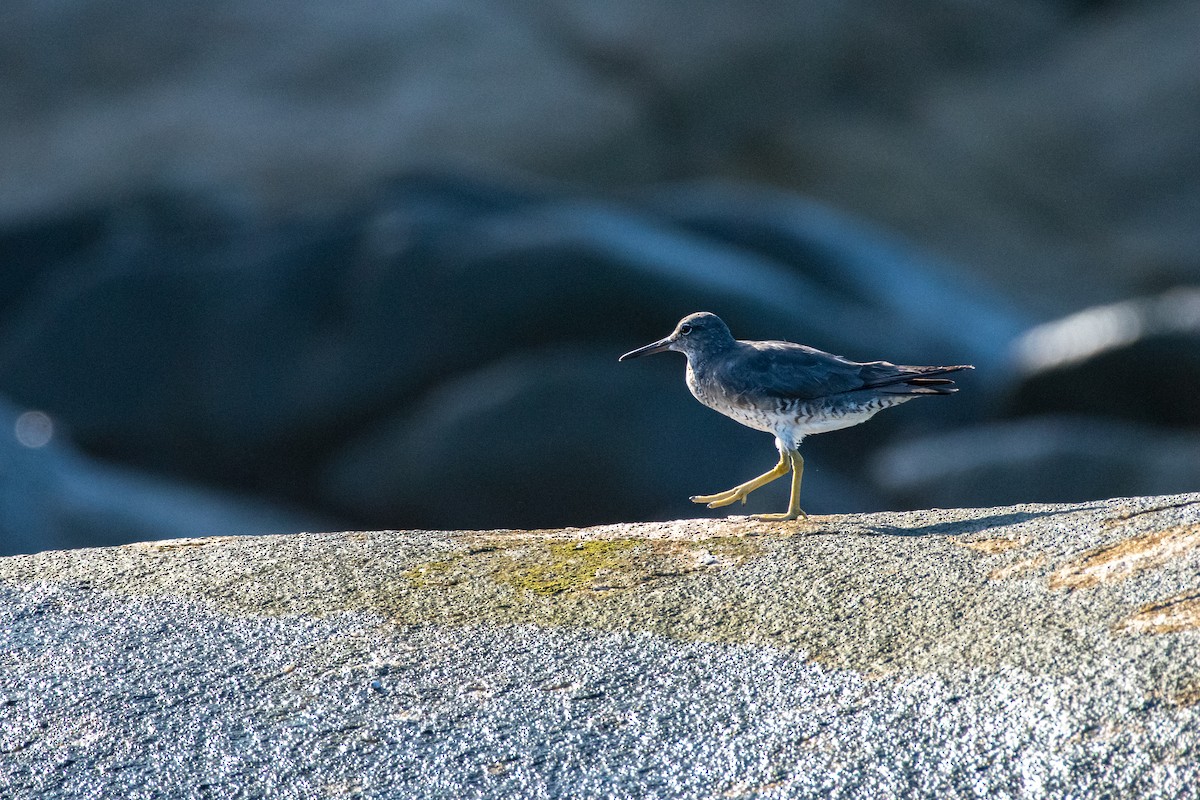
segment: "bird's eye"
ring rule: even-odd
[[[688,335],[692,330],[692,326],[686,323],[680,326],[679,330],[682,335]]]

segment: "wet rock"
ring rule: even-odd
[[[1031,322],[1027,311],[1006,300],[999,288],[979,283],[907,243],[870,228],[833,209],[795,194],[759,187],[709,181],[658,188],[644,193],[648,206],[685,229],[786,264],[807,279],[804,304],[813,309],[825,309],[834,330],[861,327],[878,343],[892,339],[893,361],[928,359],[930,344],[937,342],[942,360],[971,359],[985,380],[1000,380],[1011,343]],[[846,314],[847,307],[866,311],[864,319]],[[840,338],[836,333],[821,331],[829,338]]]
[[[1166,426],[1200,427],[1200,322],[1200,288],[1182,287],[1157,295],[1091,308],[1030,330],[1014,343],[1015,377],[1004,407],[1008,414],[1019,416],[1056,413],[1096,414]]]
[[[1033,0],[1005,4],[943,3],[897,14],[826,0],[800,6],[781,0],[760,0],[749,6],[561,0],[500,6],[480,0],[388,6],[353,0],[335,22],[316,6],[282,14],[274,4],[217,2],[199,9],[183,3],[140,3],[113,14],[82,2],[14,5],[0,37],[11,77],[0,90],[8,124],[0,124],[0,214],[60,206],[172,180],[237,185],[277,206],[318,205],[368,191],[380,176],[431,163],[520,171],[609,185],[648,182],[685,174],[705,174],[782,116],[840,108],[847,88],[873,86],[884,106],[920,88],[938,71],[1021,51],[1062,26],[1064,14]]]
[[[987,67],[939,74],[897,100],[897,113],[879,114],[872,108],[802,113],[764,133],[750,160],[763,180],[788,185],[899,232],[964,268],[992,277],[1039,314],[1049,317],[1200,279],[1200,228],[1194,224],[1200,204],[1200,154],[1190,133],[1200,127],[1200,54],[1191,34],[1200,24],[1200,5],[1185,0],[1159,4],[1100,4],[1010,48]]]
[[[331,518],[274,505],[258,499],[199,488],[83,456],[73,448],[52,416],[36,411],[19,411],[5,402],[0,402],[0,555],[49,549],[104,546],[155,538],[276,533],[328,529]]]
[[[943,507],[1012,502],[1017,498],[1040,502],[1082,501],[1133,495],[1143,491],[1188,491],[1200,485],[1200,435],[1101,417],[1037,416],[1023,419],[983,424],[898,442],[880,449],[873,457],[871,472],[877,485],[900,505],[920,504]]]
[[[500,6],[478,0],[389,6],[352,0],[336,23],[316,7],[287,13],[265,3],[137,3],[116,13],[69,0],[55,4],[11,3],[0,43],[9,80],[1,87],[0,218],[16,219],[161,185],[215,186],[240,192],[273,208],[321,208],[368,194],[381,177],[433,164],[501,174],[531,174],[609,189],[702,175],[719,175],[787,187],[897,231],[966,270],[988,275],[1048,317],[1200,276],[1196,225],[1198,163],[1192,133],[1199,125],[1196,3],[965,2],[914,2],[897,9],[828,0],[763,0],[733,8],[726,4],[561,0]]]
[[[0,323],[0,355],[6,392],[22,403],[47,409],[69,422],[76,439],[93,452],[160,470],[192,475],[232,469],[231,478],[262,442],[279,439],[281,430],[263,410],[280,404],[260,393],[264,386],[284,391],[303,409],[311,396],[286,383],[289,367],[320,379],[314,365],[295,357],[305,347],[294,339],[296,331],[317,326],[332,301],[329,264],[339,241],[335,235],[298,225],[286,230],[265,230],[227,208],[214,213],[165,194],[143,198],[105,211],[96,237],[76,255],[40,265],[44,282]],[[231,380],[241,387],[235,396],[224,391]],[[237,402],[247,396],[258,396],[258,404]]]
[[[678,223],[658,210],[443,174],[421,173],[393,181],[373,202],[337,214],[278,223],[155,197],[114,210],[78,256],[46,260],[47,283],[30,285],[0,327],[0,386],[22,404],[42,408],[70,424],[73,438],[91,453],[180,477],[355,515],[380,527],[441,518],[395,516],[421,502],[392,502],[383,475],[397,487],[407,482],[396,470],[457,463],[462,443],[443,447],[430,439],[425,460],[379,455],[373,461],[395,464],[363,480],[361,497],[351,481],[327,496],[327,475],[349,441],[360,443],[421,417],[431,394],[523,352],[548,347],[581,347],[603,362],[596,374],[615,374],[617,354],[662,336],[684,313],[718,309],[742,338],[790,338],[854,357],[988,362],[997,340],[963,333],[964,326],[929,324],[921,303],[883,302],[882,280],[981,307],[979,288],[960,286],[897,249],[870,249],[857,226],[810,226],[823,251],[819,265],[788,249],[776,251]],[[509,483],[493,499],[518,498],[517,474],[558,482],[572,500],[561,510],[581,510],[588,497],[601,505],[576,517],[524,517],[491,504],[472,512],[472,524],[558,524],[615,519],[618,509],[596,498],[621,498],[624,475],[648,472],[642,433],[601,457],[612,467],[574,482],[546,459],[508,466]],[[833,491],[829,510],[878,507],[855,473],[882,432],[944,414],[966,415],[986,394],[967,392],[963,404],[907,409],[879,420],[872,435],[840,434],[834,457],[815,461],[854,480],[862,488]],[[535,386],[551,377],[522,372],[522,403],[587,405],[588,391]],[[588,448],[623,440],[618,417],[588,419]],[[552,452],[555,442],[532,414],[520,414],[530,454]],[[631,391],[620,407],[646,402],[630,376],[589,388],[613,401],[621,386]],[[674,364],[669,370],[680,402],[656,411],[675,418],[691,405]],[[1019,316],[996,310],[990,331],[1017,329]],[[754,197],[741,197],[730,210],[731,219],[757,214]],[[746,477],[770,467],[770,447],[758,446],[761,456]],[[709,221],[722,215],[710,192],[703,211]],[[740,480],[736,467],[707,490]],[[670,505],[646,506],[640,499],[630,507],[660,514]],[[668,468],[663,450],[656,450],[654,472]],[[704,490],[694,484],[662,503]],[[796,236],[809,230],[801,219],[787,229]]]

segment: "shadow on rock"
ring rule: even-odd
[[[1023,523],[1032,520],[1102,507],[1097,504],[1068,509],[1026,512],[1014,512],[988,515],[973,519],[934,523],[915,527],[906,527],[890,525],[876,525],[870,527],[871,535],[913,537],[911,536],[952,535],[961,535]]]

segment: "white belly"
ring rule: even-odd
[[[882,409],[905,402],[913,397],[900,395],[886,398],[871,398],[860,404],[789,401],[781,401],[777,407],[761,405],[744,405],[732,402],[723,397],[712,397],[699,389],[689,364],[687,372],[687,384],[691,392],[701,403],[742,424],[757,430],[774,434],[786,447],[795,448],[805,436],[851,427],[867,421]]]

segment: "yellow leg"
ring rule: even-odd
[[[768,521],[781,521],[794,520],[802,517],[807,519],[807,515],[799,505],[800,489],[804,466],[803,458],[798,451],[788,451],[792,464],[792,484],[788,512],[780,513],[752,515],[752,519]]]
[[[786,474],[792,467],[792,463],[786,451],[781,451],[780,461],[772,470],[729,490],[711,495],[691,496],[691,502],[707,504],[710,509],[725,506],[740,500],[744,503],[748,494]]]

